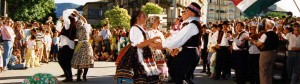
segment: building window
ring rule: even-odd
[[[99,10],[99,16],[102,17],[103,15],[103,11],[101,10]]]
[[[232,14],[230,14],[229,17],[229,19],[234,19],[234,15]]]
[[[88,19],[94,19],[98,18],[100,14],[98,13],[100,13],[99,10],[100,9],[89,9],[88,12]]]

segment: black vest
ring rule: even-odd
[[[202,32],[200,22],[198,21],[192,20],[194,21],[189,22],[195,24],[197,27],[199,31],[199,33],[193,36],[188,40],[187,41],[182,47],[199,47],[197,46],[201,45],[201,39],[200,41]]]
[[[65,29],[65,25],[62,29],[60,35],[63,35],[69,38],[69,39],[74,41],[74,40],[76,36],[76,23],[75,18],[69,17],[70,21],[71,22],[68,30]]]
[[[265,33],[267,37],[261,49],[261,51],[263,51],[276,50],[279,44],[279,38],[276,33],[272,31],[269,31]]]
[[[204,48],[204,50],[207,50],[208,40],[209,33],[208,35],[208,33],[204,33],[202,37],[204,44],[203,42]]]

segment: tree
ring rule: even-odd
[[[288,15],[284,13],[280,12],[270,12],[266,13],[266,16],[264,17],[278,17],[280,19],[283,17],[281,16],[286,16],[287,18]]]
[[[54,0],[7,0],[8,4],[9,16],[10,17],[15,20],[26,21],[30,21],[34,20],[41,21],[45,18],[48,18],[46,17],[53,14],[50,13],[53,13],[55,9],[55,5]],[[52,17],[54,17],[53,15]]]
[[[163,12],[163,8],[159,6],[156,4],[149,2],[145,5],[141,7],[143,8],[141,10],[145,12],[145,14],[148,14],[146,15],[151,14],[161,14]]]
[[[109,22],[108,18],[104,18],[106,19],[100,20],[100,21],[97,25],[97,27],[101,27],[105,24],[109,24]]]
[[[119,8],[119,6],[114,6],[113,9],[109,10],[106,11],[104,15],[105,15],[106,18],[108,18],[108,21],[110,25],[110,27],[114,28],[121,27],[126,27],[124,28],[129,29],[130,25],[130,16],[128,14],[127,10],[122,8]]]

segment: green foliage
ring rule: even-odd
[[[41,21],[45,18],[47,18],[47,16],[52,15],[54,15],[50,13],[53,13],[55,9],[55,5],[54,0],[7,0],[9,13],[8,13],[9,15],[8,16],[15,20],[24,21],[29,21],[36,20]],[[51,17],[55,18],[54,16]]]
[[[288,15],[284,13],[280,12],[270,12],[266,13],[265,17],[278,17],[280,20],[282,16],[284,16],[288,17]]]
[[[156,4],[149,2],[145,5],[141,7],[143,8],[141,10],[145,12],[145,14],[148,14],[146,15],[151,14],[161,14],[163,12],[163,8],[159,6]]]
[[[119,6],[114,6],[113,9],[109,10],[106,11],[104,15],[105,15],[106,18],[108,18],[108,21],[110,25],[110,27],[115,28],[120,27],[118,26],[123,27],[125,27],[123,28],[129,29],[130,25],[130,16],[128,14],[127,10],[122,8],[119,8]],[[101,24],[101,21],[100,22]]]
[[[98,25],[100,27],[104,25],[105,24],[109,24],[109,22],[108,18],[106,18],[102,20],[101,19]]]

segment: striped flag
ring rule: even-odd
[[[270,6],[279,1],[281,0],[232,0],[232,1],[237,7],[238,8],[248,17],[253,17],[259,14],[265,9],[266,9]]]

